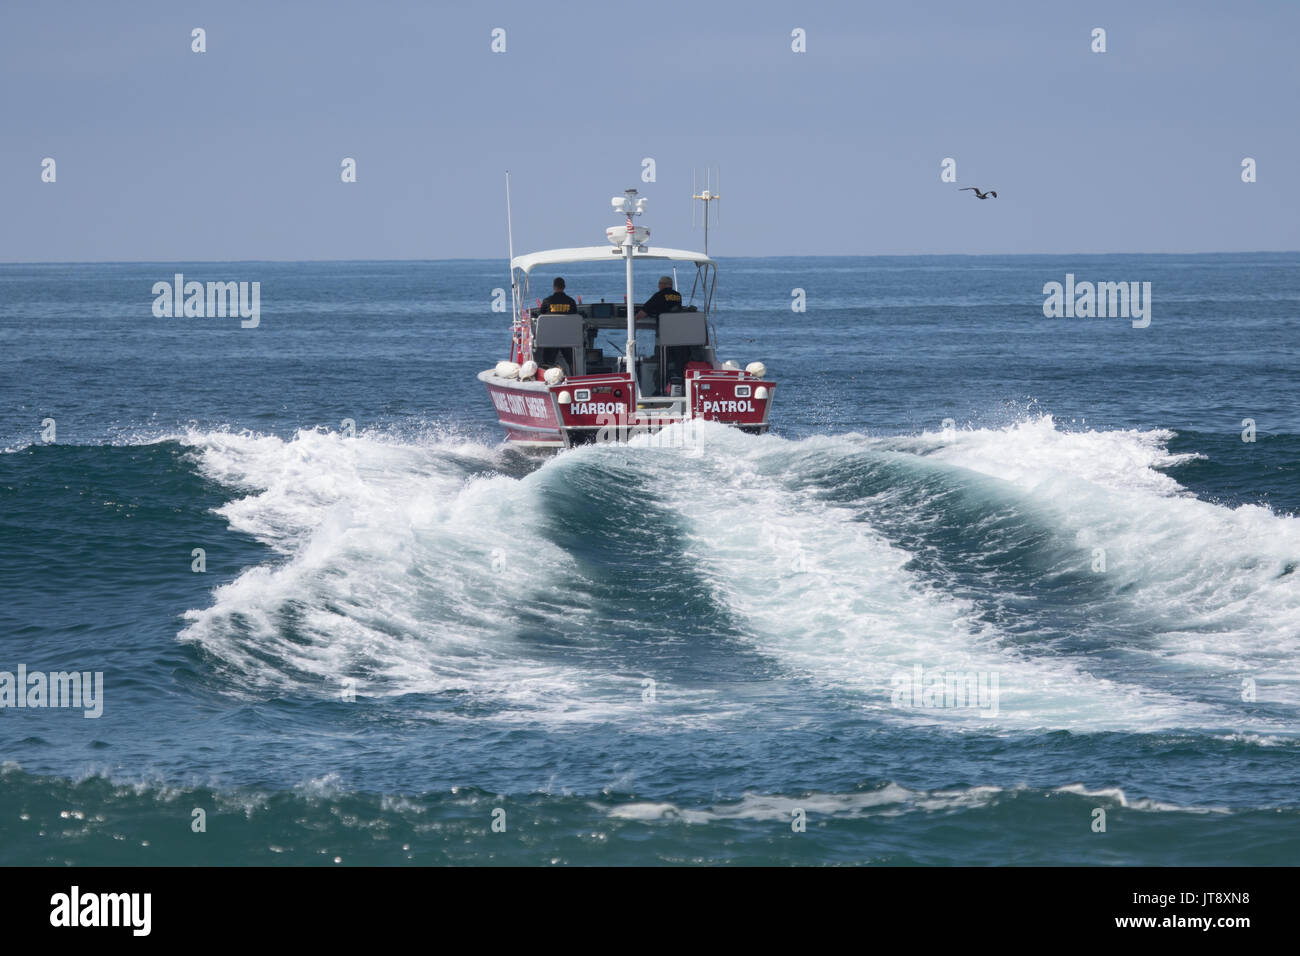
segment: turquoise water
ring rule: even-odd
[[[475,373],[507,355],[507,317],[489,309],[504,272],[500,262],[0,265],[0,670],[103,672],[103,716],[87,720],[77,708],[0,708],[0,863],[560,863],[1291,864],[1300,851],[1300,574],[1300,413],[1296,412],[1300,254],[1255,255],[721,260],[720,357],[765,361],[779,385],[769,437],[705,428],[699,449],[590,447],[544,460],[507,451]],[[188,279],[261,281],[261,321],[154,318],[151,286],[179,271]],[[1151,281],[1153,320],[1043,318],[1043,285],[1069,273],[1093,281]],[[995,707],[899,705],[896,692],[921,673],[997,678]],[[621,274],[592,268],[565,272],[575,295],[618,297]],[[806,290],[807,312],[790,310],[794,288]]]

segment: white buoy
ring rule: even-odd
[[[513,378],[517,375],[519,368],[518,364],[510,361],[502,361],[497,363],[495,373],[498,377],[507,378]]]
[[[733,360],[728,360],[723,363],[722,368],[725,370],[740,370],[740,366],[739,363]]]
[[[545,383],[552,386],[560,384],[564,379],[564,373],[557,367],[553,367],[546,370],[544,374],[544,379]]]
[[[764,362],[758,361],[749,363],[744,370],[750,375],[757,378],[765,378],[767,370]]]
[[[526,381],[533,380],[536,374],[538,366],[535,362],[530,360],[524,363],[518,370],[518,378],[522,381]]]

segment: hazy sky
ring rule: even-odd
[[[649,197],[653,242],[692,248],[703,242],[690,228],[691,169],[722,167],[722,226],[710,239],[718,255],[1138,252],[1296,250],[1300,228],[1300,3],[1287,2],[751,2],[434,3],[428,2],[3,2],[0,20],[0,261],[438,258],[505,256],[504,169],[512,170],[516,252],[604,242],[610,196],[633,184]],[[944,157],[957,159],[957,184],[939,181]],[[356,158],[358,182],[340,182],[342,158]],[[1000,198],[978,202],[965,185],[997,188]],[[1256,159],[1258,182],[1241,182],[1242,158]],[[1090,52],[1094,27],[1106,29],[1107,53]],[[56,159],[57,182],[40,182],[43,158]],[[194,27],[206,29],[207,53],[190,51]],[[655,159],[657,182],[641,183],[642,158]],[[807,53],[791,52],[793,29],[806,30]],[[506,53],[490,50],[496,27],[506,30]]]

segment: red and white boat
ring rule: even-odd
[[[641,214],[647,201],[630,188],[612,204],[626,223],[606,230],[610,245],[547,250],[511,258],[513,325],[510,358],[480,373],[511,445],[533,449],[560,449],[593,442],[622,441],[681,422],[716,421],[758,434],[767,431],[774,388],[761,361],[742,368],[735,362],[720,363],[715,354],[714,305],[716,264],[707,254],[648,245],[649,229],[633,226],[633,217]],[[593,294],[571,314],[541,314],[539,306],[528,307],[530,275],[540,267],[618,261],[625,263],[625,285],[621,302],[593,301]],[[643,261],[664,262],[675,275],[678,266],[696,267],[689,294],[681,287],[682,306],[655,316],[635,317],[642,307],[634,293],[634,265]],[[625,348],[597,339],[603,331],[625,330]]]

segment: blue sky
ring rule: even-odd
[[[496,257],[505,255],[504,169],[512,170],[516,251],[603,242],[610,196],[633,184],[652,200],[644,222],[661,244],[692,247],[703,241],[690,227],[691,168],[719,165],[723,179],[722,226],[710,239],[718,255],[1252,251],[1300,249],[1300,75],[1295,51],[1300,5],[1292,2],[912,3],[441,3],[5,2],[0,16],[0,261],[323,259]],[[968,184],[998,189],[999,199],[981,202],[957,189]],[[339,182],[342,158],[358,160],[358,183]],[[939,181],[944,157],[957,159],[957,184]],[[1258,161],[1258,182],[1241,182],[1242,157]],[[190,52],[193,27],[207,30],[207,53]],[[1107,30],[1107,53],[1090,52],[1093,27]],[[505,28],[507,53],[491,53],[491,30]],[[655,158],[657,182],[640,182],[642,158]],[[57,162],[57,183],[41,183],[41,160]],[[791,52],[791,30],[807,32],[807,53]]]

